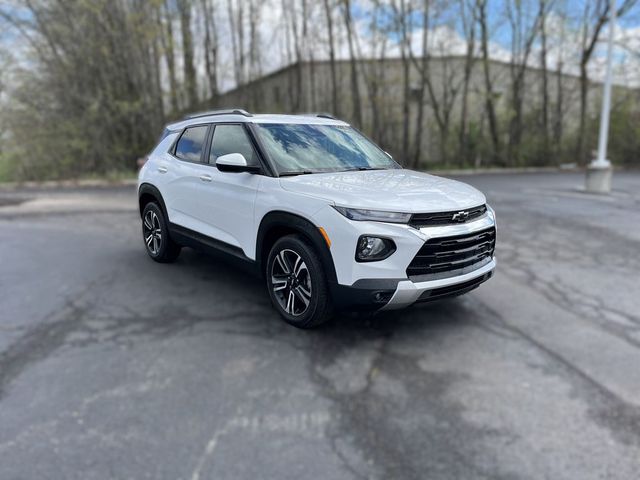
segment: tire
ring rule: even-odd
[[[312,246],[300,235],[288,235],[278,240],[271,249],[268,256],[265,274],[267,287],[273,306],[286,322],[296,327],[304,329],[316,327],[327,321],[331,318],[333,311],[325,273],[318,255]]]
[[[163,213],[158,204],[154,202],[150,202],[143,208],[142,223],[142,231],[145,248],[149,256],[155,261],[161,263],[170,263],[175,261],[179,255],[182,247],[176,243],[170,238],[167,222]]]

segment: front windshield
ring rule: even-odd
[[[361,134],[351,127],[336,125],[292,124],[255,124],[258,135],[268,154],[275,163],[279,174],[330,172],[351,170],[390,169],[400,167],[386,153]]]

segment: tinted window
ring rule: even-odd
[[[257,156],[247,133],[242,125],[217,125],[215,128],[211,146],[209,162],[213,164],[219,156],[231,153],[241,153],[245,158],[248,165],[257,166],[259,163]]]
[[[198,126],[196,127],[187,128],[177,143],[175,155],[180,159],[195,162],[201,162],[201,154],[207,131],[208,126]]]

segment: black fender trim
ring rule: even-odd
[[[159,190],[154,186],[148,183],[144,183],[140,185],[138,191],[139,209],[141,217],[143,209],[140,201],[143,195],[151,195],[159,203],[162,210],[165,216],[165,221],[169,222],[168,214],[164,200]]]
[[[298,215],[282,211],[272,211],[265,215],[262,219],[258,230],[256,248],[256,260],[259,264],[262,272],[265,267],[263,261],[269,253],[267,251],[263,251],[264,245],[270,231],[274,229],[282,229],[291,231],[302,235],[310,242],[320,256],[324,269],[326,275],[330,285],[337,284],[337,278],[332,256],[330,250],[323,237],[319,231],[317,226],[310,221]]]

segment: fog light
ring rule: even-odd
[[[361,236],[358,241],[356,251],[356,261],[360,262],[379,261],[388,258],[396,249],[395,243],[389,239],[370,236]]]

